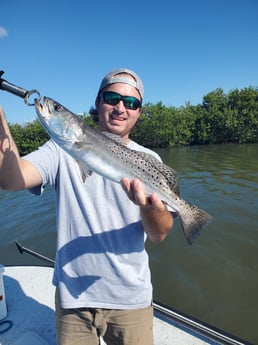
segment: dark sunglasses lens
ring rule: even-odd
[[[121,96],[118,94],[111,92],[104,92],[103,95],[104,102],[111,105],[115,105],[118,104],[121,99]]]
[[[125,107],[129,109],[135,110],[141,106],[141,103],[137,98],[133,97],[126,96],[123,98]]]

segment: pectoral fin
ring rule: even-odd
[[[85,183],[86,179],[92,174],[92,172],[85,164],[84,165],[81,161],[77,160],[75,162],[76,169],[83,183]]]

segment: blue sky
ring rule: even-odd
[[[38,89],[42,95],[54,98],[75,113],[87,112],[94,101],[102,77],[111,69],[119,67],[126,67],[134,70],[142,77],[145,87],[144,103],[156,103],[161,101],[168,106],[184,106],[187,101],[194,105],[202,102],[203,96],[221,86],[226,93],[232,89],[258,85],[258,0],[136,0],[100,0],[96,1],[76,0],[48,0],[40,1],[0,0],[0,69],[5,71],[4,78],[26,89]],[[36,117],[34,107],[29,107],[24,104],[23,100],[6,92],[0,91],[0,101],[5,111],[8,121],[12,123],[24,123],[32,120]]]

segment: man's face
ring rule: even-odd
[[[108,86],[101,92],[100,99],[97,99],[96,104],[96,108],[98,113],[99,125],[99,129],[102,131],[107,131],[118,135],[126,139],[128,139],[130,131],[131,131],[138,119],[141,113],[141,108],[137,108],[136,110],[128,109],[125,106],[122,100],[117,104],[115,105],[106,104],[103,98],[102,92],[109,91],[115,92],[123,96],[131,96],[135,97],[140,100],[140,96],[137,90],[132,86],[127,84],[121,83],[116,83]]]

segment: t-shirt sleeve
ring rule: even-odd
[[[51,139],[47,142],[36,150],[23,157],[22,158],[28,161],[37,169],[40,174],[42,178],[42,184],[33,188],[29,189],[30,192],[35,195],[40,195],[43,193],[45,185],[48,184],[55,186],[57,173],[59,166],[59,155],[60,149]]]

